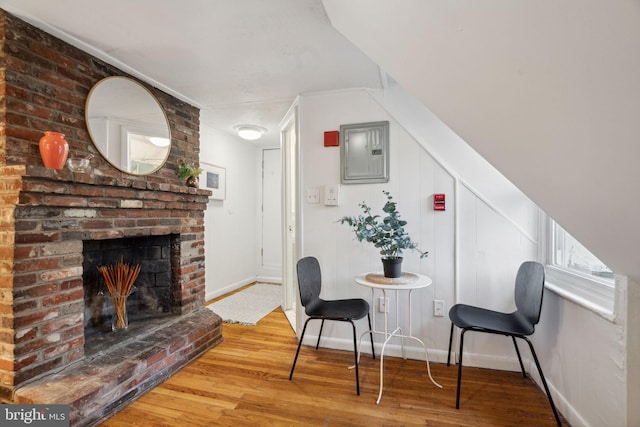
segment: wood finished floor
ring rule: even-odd
[[[354,361],[352,352],[302,347],[293,380],[287,379],[298,342],[281,309],[276,309],[254,326],[223,324],[224,341],[111,418],[102,423],[102,427],[256,426],[555,426],[555,421],[544,393],[530,379],[524,379],[520,373],[471,368],[464,368],[460,410],[455,409],[457,367],[431,363],[432,375],[445,389],[438,389],[429,380],[424,362],[385,357],[385,387],[381,403],[376,405],[379,383],[379,360],[363,354],[360,366],[361,396],[356,396],[354,372],[347,368]]]

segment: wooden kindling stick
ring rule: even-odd
[[[126,312],[126,299],[131,292],[133,285],[139,274],[141,267],[139,264],[133,267],[121,261],[114,265],[104,266],[99,266],[98,269],[101,273],[107,286],[109,292],[114,302],[114,306],[116,311],[116,320],[115,329],[121,329],[126,327],[126,322],[125,318]]]

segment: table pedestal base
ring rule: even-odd
[[[381,401],[384,383],[384,355],[386,347],[391,338],[396,337],[401,338],[401,350],[403,359],[407,359],[404,347],[404,339],[411,339],[420,343],[424,349],[426,366],[428,375],[432,383],[439,388],[443,388],[443,386],[438,383],[433,379],[430,368],[426,346],[422,340],[414,336],[408,335],[403,335],[400,327],[397,327],[391,334],[380,331],[366,331],[362,333],[359,339],[358,350],[358,364],[360,359],[360,348],[363,336],[370,333],[383,335],[387,335],[382,347],[380,355],[380,381],[379,394],[376,402],[378,405]]]
[[[413,290],[428,287],[431,283],[431,279],[424,275],[413,273],[407,273],[398,279],[388,279],[383,277],[378,273],[365,273],[356,277],[355,281],[359,284],[371,288],[371,307],[375,307],[375,290],[379,288],[382,292],[385,303],[387,300],[387,290],[393,291],[395,298],[395,329],[389,334],[388,321],[388,308],[385,304],[384,313],[384,331],[375,330],[376,326],[375,317],[375,308],[373,311],[373,330],[364,332],[360,337],[360,341],[358,345],[358,352],[357,363],[359,363],[360,357],[360,347],[363,335],[371,333],[384,335],[384,340],[380,356],[380,386],[378,398],[376,403],[379,404],[382,396],[384,381],[384,355],[386,347],[392,337],[399,337],[401,341],[402,358],[406,359],[404,344],[404,339],[411,339],[420,343],[424,349],[426,366],[429,377],[433,384],[440,388],[444,388],[434,380],[431,374],[426,346],[422,340],[412,335],[411,310],[412,294]],[[408,291],[408,299],[407,303],[408,311],[408,334],[404,335],[400,326],[399,312],[399,291]]]

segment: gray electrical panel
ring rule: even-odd
[[[389,181],[389,121],[343,125],[340,126],[341,170],[341,183],[346,184],[379,183]]]

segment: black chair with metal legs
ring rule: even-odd
[[[531,352],[558,426],[562,425],[532,343],[527,337],[534,333],[535,325],[539,322],[542,305],[545,277],[544,268],[540,263],[527,261],[522,264],[517,273],[515,285],[515,297],[516,311],[512,313],[503,313],[464,304],[456,304],[449,310],[449,316],[452,322],[451,327],[447,363],[449,367],[454,325],[461,329],[456,400],[456,409],[459,409],[462,369],[464,335],[468,331],[481,332],[508,336],[512,338],[523,376],[527,378],[525,370],[515,338],[520,338],[527,342]]]
[[[353,330],[354,354],[355,362],[357,394],[360,395],[357,346],[356,341],[356,330],[354,322],[366,316],[368,320],[371,341],[372,355],[375,360],[373,337],[371,324],[369,303],[363,299],[324,300],[320,298],[321,286],[321,272],[318,260],[314,257],[307,257],[299,260],[297,264],[297,274],[301,303],[304,307],[308,318],[305,322],[291,370],[289,379],[291,381],[309,320],[318,319],[322,320],[316,347],[318,349],[324,321],[329,320],[350,322]]]

